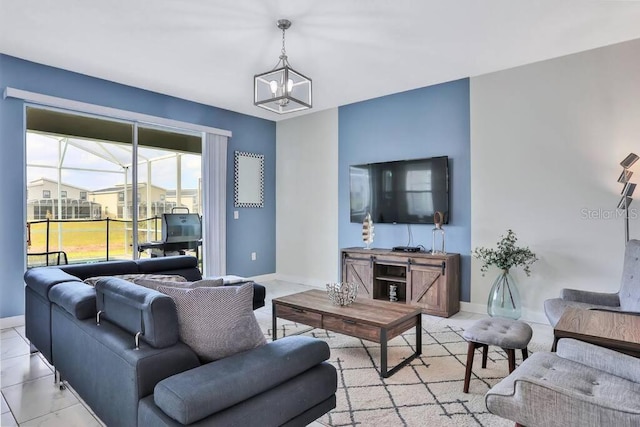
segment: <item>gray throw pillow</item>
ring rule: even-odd
[[[176,282],[144,278],[137,279],[133,279],[133,283],[142,286],[156,290],[162,286],[179,288],[190,289],[200,287],[212,287],[223,286],[224,283],[222,279],[202,279],[198,281],[192,282]]]
[[[264,345],[266,341],[253,312],[253,284],[249,283],[241,286],[200,287],[192,289],[187,289],[161,286],[157,290],[172,297],[176,304],[178,312],[179,329],[180,339],[192,348],[203,361],[207,362],[223,358]]]
[[[100,279],[106,277],[114,277],[129,281],[135,283],[135,281],[141,279],[154,280],[166,282],[171,282],[173,286],[176,282],[186,282],[186,278],[182,276],[178,275],[162,274],[153,274],[135,273],[133,274],[127,274],[107,276],[98,276],[90,277],[84,280],[85,283],[95,287],[96,282]]]

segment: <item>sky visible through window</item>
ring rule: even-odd
[[[103,143],[104,149],[94,142],[80,139],[67,138],[73,143],[87,149],[86,151],[76,146],[67,145],[63,167],[88,169],[84,171],[62,169],[62,183],[90,190],[96,190],[124,183],[123,169],[118,163],[128,166],[131,162],[131,146],[125,144]],[[61,137],[29,132],[27,138],[27,183],[41,178],[45,178],[55,181],[59,180],[57,168],[48,168],[33,166],[37,165],[56,166],[58,159],[58,141]],[[153,159],[151,171],[151,181],[154,185],[169,189],[176,189],[176,174],[177,166],[173,151],[151,148],[139,147],[139,165],[138,178],[139,182],[147,182],[146,163],[142,162],[143,158]],[[182,189],[196,189],[201,175],[201,156],[184,153],[181,160]],[[110,157],[112,162],[91,153],[91,151]],[[131,184],[131,172],[129,168],[128,181]]]

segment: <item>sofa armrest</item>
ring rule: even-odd
[[[71,281],[60,283],[50,289],[49,296],[50,301],[58,305],[77,319],[82,320],[90,318],[95,318],[96,314],[96,294],[94,288],[82,282]]]
[[[573,339],[564,338],[559,340],[557,348],[557,355],[563,358],[568,359],[634,382],[640,383],[640,359],[609,349]]]
[[[173,419],[183,424],[189,424],[195,422],[277,386],[319,364],[329,358],[330,352],[328,345],[323,341],[308,337],[295,336],[284,338],[254,349],[228,357],[170,377],[158,383],[154,390],[154,403]]]
[[[573,289],[565,289],[567,288],[561,290],[561,298],[566,301],[571,301],[604,306],[619,307],[620,303],[618,293],[607,293],[595,292]]]

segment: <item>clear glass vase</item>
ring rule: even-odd
[[[490,316],[495,317],[504,317],[518,320],[521,316],[521,300],[516,281],[510,274],[508,270],[503,270],[495,280],[489,294],[487,305],[487,311]]]

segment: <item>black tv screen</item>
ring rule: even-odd
[[[369,212],[374,223],[429,224],[434,224],[433,217],[436,210],[443,213],[444,223],[449,223],[449,197],[448,156],[358,165],[350,165],[350,214],[351,222],[362,222]]]

